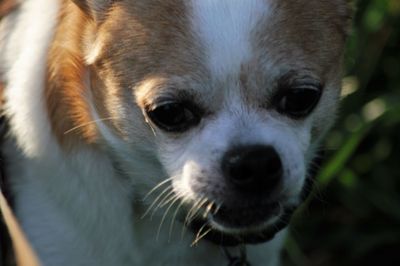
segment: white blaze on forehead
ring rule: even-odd
[[[267,16],[270,10],[267,0],[192,0],[193,15],[193,28],[195,32],[200,39],[201,44],[206,47],[207,64],[212,74],[220,77],[222,76],[236,74],[240,71],[241,65],[251,59],[252,49],[251,39],[258,23]]]

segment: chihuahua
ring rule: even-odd
[[[286,228],[293,212],[303,199],[319,144],[333,123],[340,95],[342,58],[350,16],[347,0],[19,0],[19,6],[2,19],[0,26],[0,79],[4,87],[2,109],[10,129],[2,149],[5,158],[5,169],[13,199],[13,209],[30,243],[43,265],[134,265],[143,266],[230,265],[277,266]]]

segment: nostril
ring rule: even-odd
[[[233,186],[239,190],[247,192],[270,192],[276,188],[280,182],[283,173],[281,160],[275,149],[269,146],[257,145],[250,146],[241,146],[231,150],[226,153],[222,161],[222,169],[225,176]]]
[[[268,173],[272,176],[281,176],[282,172],[282,164],[280,159],[278,155],[276,154],[277,155],[269,158],[265,158],[266,169],[268,169]]]

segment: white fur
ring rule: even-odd
[[[235,0],[221,0],[217,1],[213,0],[192,0],[193,15],[192,26],[206,48],[206,54],[210,71],[215,77],[223,78],[229,75],[235,75],[240,72],[241,65],[251,58],[252,52],[252,47],[251,38],[257,24],[268,17],[270,10],[268,1],[262,0],[249,0],[245,1]]]
[[[19,145],[24,151],[26,155],[34,157],[38,155],[42,155],[46,153],[48,148],[54,146],[47,117],[43,115],[45,112],[44,101],[43,97],[37,97],[43,94],[45,70],[45,66],[47,55],[47,49],[53,36],[53,29],[57,20],[59,1],[49,0],[25,0],[17,17],[10,18],[15,24],[11,26],[13,29],[4,48],[6,58],[1,60],[5,62],[9,67],[6,73],[6,79],[8,82],[8,88],[5,93],[5,98],[7,103],[5,111],[14,118],[10,121],[11,130],[18,136],[17,139]]]

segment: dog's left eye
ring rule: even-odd
[[[298,119],[302,118],[306,116],[311,113],[311,112],[317,104],[320,98],[321,94],[321,89],[316,87],[299,87],[301,88],[288,89],[278,96],[276,100],[276,107],[279,112],[287,115],[293,118]]]
[[[195,108],[187,104],[181,103],[168,103],[156,107],[156,108],[147,111],[147,116],[151,119],[153,123],[161,129],[170,132],[182,132],[199,123],[200,119],[199,111],[198,113]]]

